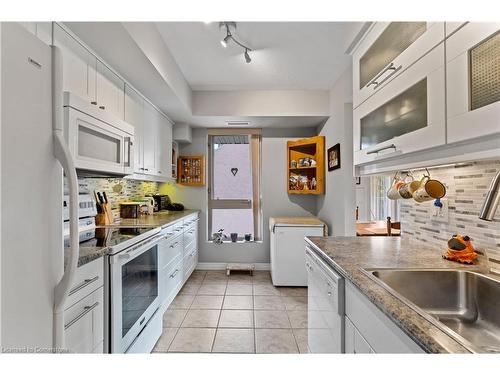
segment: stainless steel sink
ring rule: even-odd
[[[394,295],[415,309],[418,313],[453,337],[472,352],[491,352],[500,353],[500,281],[495,278],[475,272],[463,270],[389,269],[365,269],[364,272]]]

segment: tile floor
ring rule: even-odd
[[[223,271],[194,271],[163,317],[163,333],[152,352],[159,353],[173,352],[198,353],[307,353],[307,288],[274,287],[271,282],[270,273],[263,271],[256,271],[253,276],[246,274],[232,274],[228,277]]]

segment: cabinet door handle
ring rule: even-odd
[[[93,105],[97,105],[97,101],[91,101],[90,103]]]
[[[395,72],[401,68],[401,65],[399,68],[395,68],[393,62],[392,62],[388,65],[378,74],[365,86],[368,87],[372,85],[375,85],[374,89],[375,89],[386,80],[385,78],[382,82],[377,82],[378,79],[386,72],[390,70],[394,71],[388,76],[392,76]]]
[[[162,174],[162,172],[160,171],[158,171],[158,174]]]
[[[102,110],[105,110],[105,106],[100,106],[98,107]]]
[[[65,324],[64,328],[67,329],[70,327],[83,317],[94,309],[99,305],[99,302],[95,302],[94,304],[89,306],[85,306],[82,312],[69,322],[70,323]]]
[[[396,146],[393,144],[392,144],[390,145],[373,150],[366,153],[367,155],[377,153],[384,150],[393,148],[395,152],[396,150]]]
[[[100,276],[96,276],[90,279],[86,279],[79,285],[72,289],[69,293],[69,295],[71,295],[75,293],[84,288],[90,284],[98,280]]]
[[[179,271],[179,269],[177,269],[168,277],[170,278],[174,278],[177,274]]]
[[[400,66],[396,68],[391,68],[393,69],[391,73],[388,75],[381,81],[377,83],[374,89],[375,89],[380,85],[381,85],[391,77],[398,71],[402,68],[402,65],[400,65]]]

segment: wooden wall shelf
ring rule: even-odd
[[[189,186],[205,186],[205,164],[203,155],[196,155],[194,156],[180,156],[178,160],[178,170],[177,183],[182,185]]]
[[[310,138],[287,142],[287,188],[288,194],[310,194],[315,195],[324,194],[325,184],[325,139],[323,135]]]

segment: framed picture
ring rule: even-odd
[[[338,142],[337,144],[328,149],[327,153],[328,161],[328,171],[332,171],[341,167],[340,152],[340,145]]]
[[[355,181],[356,185],[360,185],[361,183],[361,177],[355,177]]]

